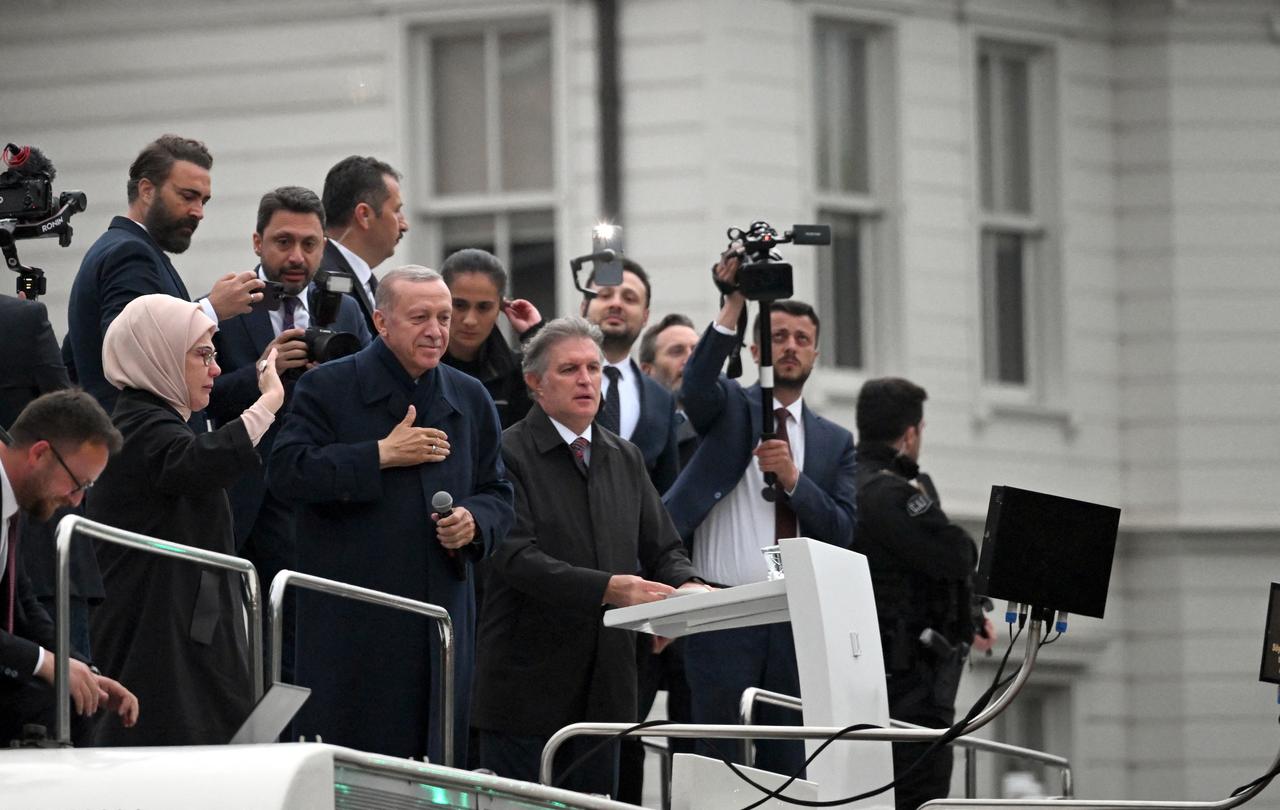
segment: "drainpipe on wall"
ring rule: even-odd
[[[621,205],[622,193],[621,162],[621,105],[619,85],[619,73],[618,0],[597,0],[596,4],[600,165],[600,216],[603,221],[619,223],[622,215]]]

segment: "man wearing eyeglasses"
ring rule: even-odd
[[[24,724],[37,723],[53,729],[55,708],[53,696],[55,632],[53,622],[34,596],[16,555],[21,519],[47,520],[60,506],[76,507],[107,464],[109,456],[121,447],[121,437],[97,402],[85,392],[66,390],[40,396],[21,412],[0,446],[0,747],[21,736]],[[103,709],[115,713],[127,727],[137,721],[138,699],[117,681],[97,673],[85,659],[73,654],[69,670],[70,691],[76,715],[72,728],[73,741],[81,745],[87,738],[93,716]]]

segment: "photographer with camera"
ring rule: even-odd
[[[127,187],[128,215],[114,217],[107,231],[87,250],[71,289],[68,317],[68,336],[75,379],[111,414],[119,391],[104,378],[102,356],[103,339],[108,326],[128,303],[139,296],[156,293],[192,300],[168,253],[183,253],[189,246],[211,194],[211,155],[202,142],[166,134],[144,148],[130,167]],[[250,271],[219,278],[207,296],[196,302],[214,323],[248,311],[251,305],[263,299],[262,282]]]
[[[722,256],[713,273],[726,293],[717,320],[706,330],[684,367],[680,399],[702,442],[663,500],[688,547],[695,567],[710,582],[733,587],[768,579],[763,549],[781,538],[803,536],[847,548],[853,542],[855,515],[853,434],[806,408],[801,395],[817,359],[818,317],[810,305],[794,300],[767,300],[761,304],[771,314],[771,333],[761,335],[761,319],[757,317],[751,354],[759,363],[762,340],[768,340],[775,360],[772,404],[777,420],[776,437],[763,439],[763,412],[759,384],[745,388],[719,371],[738,346],[736,328],[748,302],[739,285],[740,249],[734,246]],[[741,693],[750,685],[799,696],[799,681],[790,623],[781,623],[695,634],[686,640],[686,664],[694,723],[736,724]],[[799,771],[805,758],[802,741],[758,741],[756,766],[787,775]],[[794,714],[764,706],[760,723],[794,724]],[[768,501],[763,495],[767,472],[777,477]],[[713,741],[699,741],[700,751],[715,756]],[[734,746],[722,746],[724,754],[737,756]]]
[[[315,349],[342,337],[356,349],[367,345],[371,339],[356,301],[338,292],[325,292],[314,282],[324,251],[324,209],[318,196],[306,188],[287,186],[268,191],[260,200],[252,244],[261,262],[254,273],[265,282],[267,298],[247,313],[223,322],[213,341],[223,373],[215,379],[208,412],[217,426],[235,419],[258,398],[257,367],[275,349],[275,368],[284,382],[287,406],[296,380],[306,370],[334,356],[316,355]],[[236,548],[241,555],[255,563],[265,587],[281,568],[296,568],[292,504],[277,499],[267,490],[262,466],[249,471],[230,490]],[[284,418],[277,420],[258,445],[260,456],[266,460]],[[325,297],[337,303],[336,317],[326,316]],[[334,331],[322,330],[316,321],[330,318]]]

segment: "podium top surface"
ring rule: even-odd
[[[755,583],[712,591],[681,592],[660,601],[609,610],[603,616],[605,626],[638,631],[673,638],[700,632],[790,621],[785,581],[781,579]]]

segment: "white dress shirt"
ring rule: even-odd
[[[566,444],[571,446],[576,439],[580,436],[589,443],[583,452],[583,458],[588,467],[590,466],[591,453],[592,449],[591,443],[592,439],[592,424],[589,422],[583,433],[579,434],[574,433],[571,429],[548,415],[548,418]]]
[[[692,558],[693,565],[707,581],[733,586],[767,580],[767,567],[761,549],[775,544],[775,504],[764,500],[761,493],[765,485],[757,457],[753,457],[736,486],[714,506],[695,531]],[[792,457],[798,469],[804,469],[805,445],[802,418],[803,399],[798,399],[785,409],[789,413],[787,428]],[[797,532],[803,536],[803,527],[797,515]],[[774,410],[783,406],[775,399],[773,405]]]
[[[621,372],[619,395],[620,408],[619,423],[619,434],[622,438],[630,440],[638,423],[640,415],[640,396],[639,377],[629,357],[617,363],[609,363],[605,366],[612,366]],[[607,396],[611,383],[608,376],[602,373],[601,386],[602,399]]]
[[[329,241],[334,244],[345,258],[352,269],[357,279],[364,289],[369,301],[372,302],[376,299],[374,293],[370,286],[370,280],[372,276],[372,271],[369,265],[359,256],[331,237]]]
[[[294,312],[294,328],[307,329],[310,325],[310,319],[308,299],[308,288],[304,288],[296,298],[299,303]],[[283,330],[285,308],[282,300],[281,308],[269,312],[269,317],[273,328],[274,334],[278,336]],[[265,273],[259,264],[258,274],[263,280],[267,280]]]

